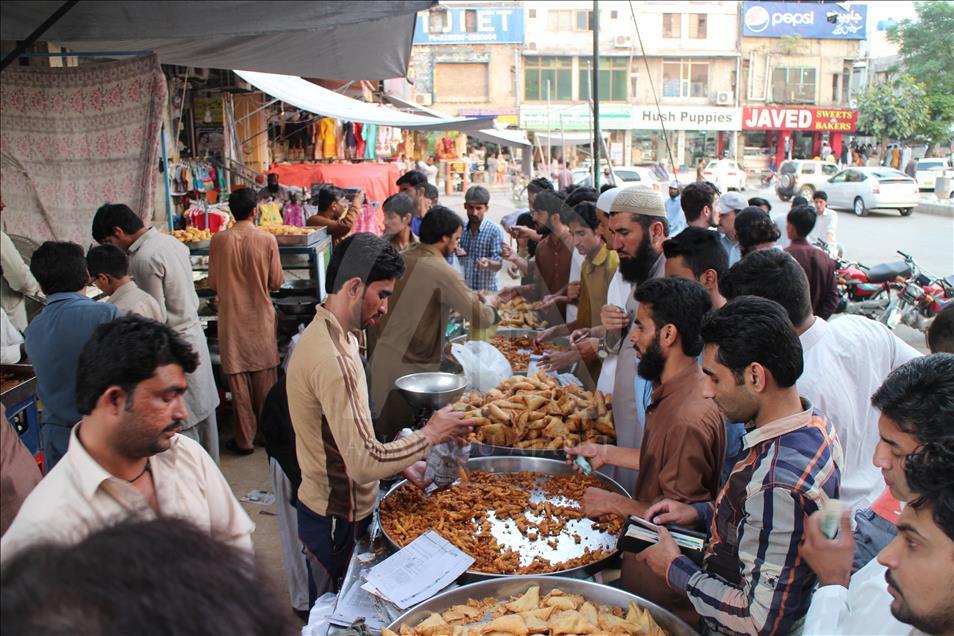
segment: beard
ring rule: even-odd
[[[149,433],[151,427],[138,414],[128,411],[115,440],[115,445],[123,456],[131,458],[147,458],[170,449],[170,441],[165,438],[165,433],[184,428],[185,422],[176,420],[171,422],[161,430],[158,436],[150,437],[155,433]]]
[[[268,184],[267,186],[268,190],[272,193],[277,193],[279,190],[279,184],[275,183],[277,184]]]
[[[900,622],[911,625],[925,634],[937,634],[948,633],[954,624],[954,611],[950,608],[940,608],[932,614],[924,615],[919,615],[912,611],[904,599],[904,595],[901,591],[889,570],[885,575],[886,580],[896,591],[901,598],[900,603],[896,598],[891,607],[891,614]],[[895,611],[895,603],[899,606]]]
[[[637,374],[644,379],[653,383],[657,383],[660,379],[666,363],[660,344],[659,334],[657,333],[652,342],[645,352],[641,355],[637,365]]]
[[[630,257],[620,254],[619,265],[619,271],[624,281],[631,284],[640,284],[648,280],[653,267],[660,254],[652,247],[648,234],[644,234],[643,240],[637,249],[635,256]]]

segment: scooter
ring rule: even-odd
[[[897,251],[905,260],[911,272],[904,280],[896,299],[885,313],[884,322],[892,330],[899,324],[904,324],[926,333],[939,311],[954,302],[954,275],[946,279],[933,276],[920,268],[913,256]]]

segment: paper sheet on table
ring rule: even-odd
[[[367,626],[372,629],[378,631],[391,621],[382,619],[382,614],[376,605],[375,599],[356,582],[345,591],[344,596],[340,598],[335,606],[333,614],[329,617],[329,621],[334,624],[347,627],[360,618],[364,619]]]
[[[362,589],[379,594],[402,609],[406,609],[429,598],[450,584],[473,564],[475,559],[458,549],[434,531],[428,531],[368,572],[367,582]]]

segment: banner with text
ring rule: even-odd
[[[667,131],[691,130],[696,131],[741,131],[742,109],[736,108],[697,106],[663,106],[661,112],[654,106],[600,104],[600,127],[605,130],[662,130],[663,123]],[[530,105],[520,107],[520,128],[531,130],[572,131],[589,130],[593,124],[588,105],[554,106],[549,109],[544,105]]]
[[[777,107],[747,106],[742,109],[742,130],[777,130],[835,132],[855,132],[859,113],[855,110],[794,107]]]
[[[523,9],[518,7],[456,7],[438,11],[418,12],[413,40],[414,45],[455,44],[481,44],[524,43],[524,28]]]
[[[842,7],[848,3],[767,2],[745,1],[743,5],[743,35],[751,37],[781,38],[787,36],[797,36],[807,39],[866,39],[867,6],[863,4],[853,3],[847,8]]]

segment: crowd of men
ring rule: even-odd
[[[214,236],[208,283],[218,293],[221,366],[232,396],[234,435],[224,446],[236,454],[251,454],[260,435],[268,453],[289,590],[294,608],[305,612],[321,593],[338,591],[354,547],[369,527],[381,479],[402,475],[423,487],[425,456],[434,445],[466,436],[473,422],[446,407],[424,419],[393,387],[402,374],[446,368],[447,323],[455,312],[475,334],[500,322],[499,305],[519,295],[537,302],[549,324],[538,342],[568,335],[571,348],[543,357],[546,371],[573,371],[582,384],[612,393],[617,443],[564,449],[620,482],[632,497],[590,488],[581,502],[586,516],[633,515],[700,531],[709,538],[701,565],[684,555],[664,528],[655,546],[623,556],[619,586],[670,609],[704,632],[749,633],[954,633],[954,348],[951,309],[936,320],[930,343],[937,352],[923,357],[879,323],[853,315],[827,320],[837,309],[832,260],[810,241],[820,224],[826,244],[836,245],[834,215],[815,192],[815,205],[794,201],[782,232],[767,201],[720,193],[705,181],[670,188],[668,201],[645,187],[556,189],[544,178],[529,183],[529,209],[495,223],[488,218],[491,195],[478,185],[464,193],[466,218],[428,197],[425,175],[411,171],[396,182],[400,191],[384,202],[387,236],[344,232],[337,237],[326,273],[326,295],[281,372],[270,295],[283,281],[275,239],[253,226],[261,196],[248,189],[231,193],[235,227]],[[150,577],[145,567],[77,580],[77,569],[100,553],[140,558],[130,534],[184,536],[197,533],[211,541],[149,549],[169,576],[183,579],[182,590],[164,588],[177,608],[194,588],[184,556],[193,553],[204,577],[196,600],[218,591],[229,633],[284,633],[281,617],[271,627],[247,616],[247,603],[264,602],[263,616],[276,611],[270,592],[252,600],[234,591],[234,580],[257,582],[251,523],[218,468],[217,390],[199,316],[187,248],[150,227],[125,205],[105,205],[93,217],[92,236],[100,245],[86,253],[76,244],[47,242],[36,251],[29,268],[49,303],[25,330],[26,345],[44,405],[47,475],[41,479],[9,424],[3,423],[3,622],[17,633],[95,605],[84,619],[119,624],[97,601],[111,590],[126,621],[146,620],[152,610],[131,599]],[[835,538],[823,532],[819,516],[837,499],[845,509]],[[63,591],[64,604],[37,612],[30,602],[46,586]],[[97,304],[81,293],[92,279],[112,297]],[[331,200],[326,221],[337,222],[350,213],[346,201]],[[205,552],[242,562],[245,574],[214,564]],[[502,287],[499,273],[506,268],[520,283]]]

